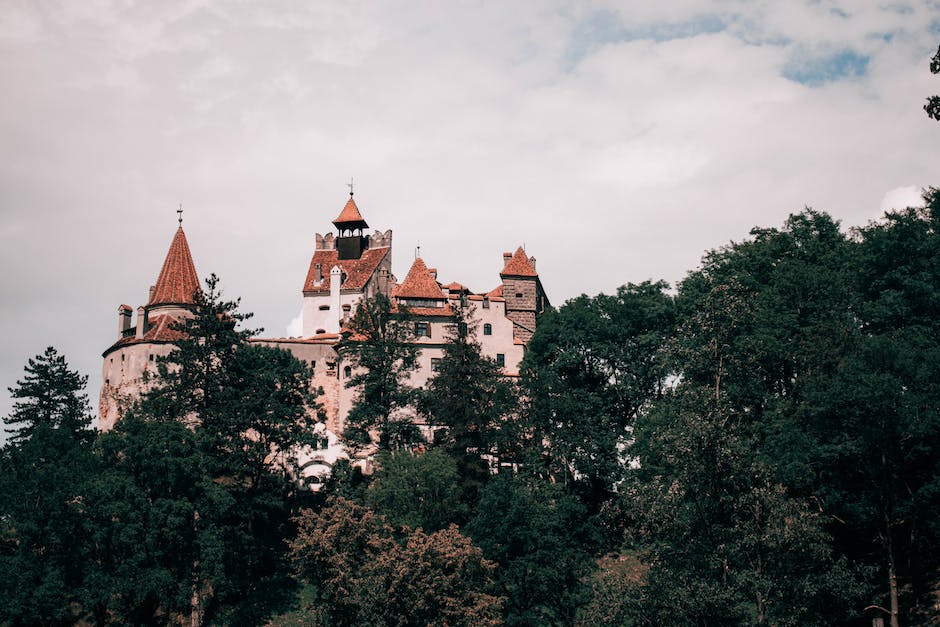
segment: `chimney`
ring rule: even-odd
[[[142,339],[147,330],[147,312],[144,306],[138,306],[137,314],[136,339]]]
[[[131,325],[132,308],[125,304],[119,306],[118,314],[119,324],[119,338],[124,336],[126,332],[130,329]]]
[[[533,269],[536,269],[536,258],[533,256],[529,258],[529,261],[532,266]]]
[[[148,302],[152,301],[153,299],[154,294],[156,286],[152,285],[149,289],[149,295]]]
[[[503,254],[503,258],[504,266],[508,264],[512,257],[512,253],[508,252],[504,252]]]
[[[429,268],[429,272],[432,277],[436,282],[437,279],[437,269],[435,268]]]

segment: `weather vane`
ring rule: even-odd
[[[419,242],[415,250],[415,259],[420,258],[420,244]]]
[[[179,207],[176,211],[178,215],[178,221],[180,228],[182,225],[182,220],[183,222],[182,215],[183,212],[182,205],[180,202]]]
[[[354,193],[354,181],[352,177],[351,177],[350,181],[347,185],[349,188],[350,197],[352,197]]]

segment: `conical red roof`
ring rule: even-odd
[[[501,272],[501,276],[519,276],[534,277],[538,275],[535,269],[526,255],[524,249],[520,246]]]
[[[181,226],[175,234],[155,285],[148,305],[171,304],[194,304],[193,294],[199,287],[199,282],[185,234]]]
[[[332,223],[338,228],[364,228],[368,226],[361,214],[351,194],[350,197],[340,214]]]
[[[398,298],[433,299],[439,299],[443,300],[446,298],[437,282],[433,277],[425,264],[421,258],[416,258],[404,281],[399,285],[395,295]]]

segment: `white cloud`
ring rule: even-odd
[[[298,314],[289,323],[286,328],[286,337],[298,337],[302,336],[302,317],[303,311],[302,307]]]
[[[775,226],[807,204],[830,212],[848,227],[878,217],[881,202],[912,181],[936,185],[940,130],[920,109],[927,94],[938,93],[926,63],[938,43],[929,26],[940,19],[936,3],[911,1],[908,14],[871,2],[746,2],[735,0],[660,2],[369,3],[241,4],[194,0],[187,2],[62,2],[45,11],[26,3],[0,8],[0,69],[5,89],[0,105],[0,256],[2,267],[23,269],[3,274],[0,328],[5,329],[0,391],[13,384],[27,359],[52,342],[85,372],[98,373],[101,353],[114,338],[115,305],[144,302],[175,228],[175,205],[184,202],[187,233],[199,273],[217,272],[263,327],[282,328],[300,293],[316,233],[328,231],[345,198],[345,182],[356,177],[358,203],[373,228],[394,229],[394,273],[403,278],[417,243],[441,276],[483,291],[497,284],[502,252],[526,242],[554,303],[649,278],[681,279],[707,249],[745,236],[753,225]],[[823,63],[833,80],[800,84],[782,75],[799,60],[830,60],[844,50],[856,55],[842,73]],[[299,336],[296,317],[286,332]]]
[[[924,201],[922,195],[922,188],[917,186],[903,186],[892,189],[885,193],[880,204],[880,210],[884,212],[892,210],[898,210],[910,207],[924,207]]]

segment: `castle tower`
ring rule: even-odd
[[[143,375],[147,371],[155,372],[157,359],[173,350],[174,344],[180,337],[180,333],[172,328],[179,321],[192,315],[195,307],[195,296],[199,289],[199,282],[187,240],[180,221],[180,225],[173,238],[156,282],[150,289],[147,305],[138,307],[136,325],[131,327],[132,308],[124,303],[118,309],[118,340],[103,353],[102,387],[99,404],[99,430],[110,430],[120,415],[122,402],[126,399],[138,399],[144,392]]]
[[[505,314],[513,323],[513,340],[518,343],[527,343],[535,332],[537,316],[543,312],[548,303],[535,268],[535,259],[527,257],[523,248],[519,247],[515,253],[503,253],[504,267],[500,274],[502,281],[502,295],[505,300]]]
[[[391,273],[391,253],[392,231],[381,232],[377,231],[372,235],[365,235],[363,230],[369,226],[362,216],[351,192],[348,200],[337,218],[333,222],[338,234],[316,235],[315,248],[303,287],[302,336],[307,337],[329,334],[338,334],[344,321],[351,316],[358,301],[380,292],[387,295],[394,279]]]

